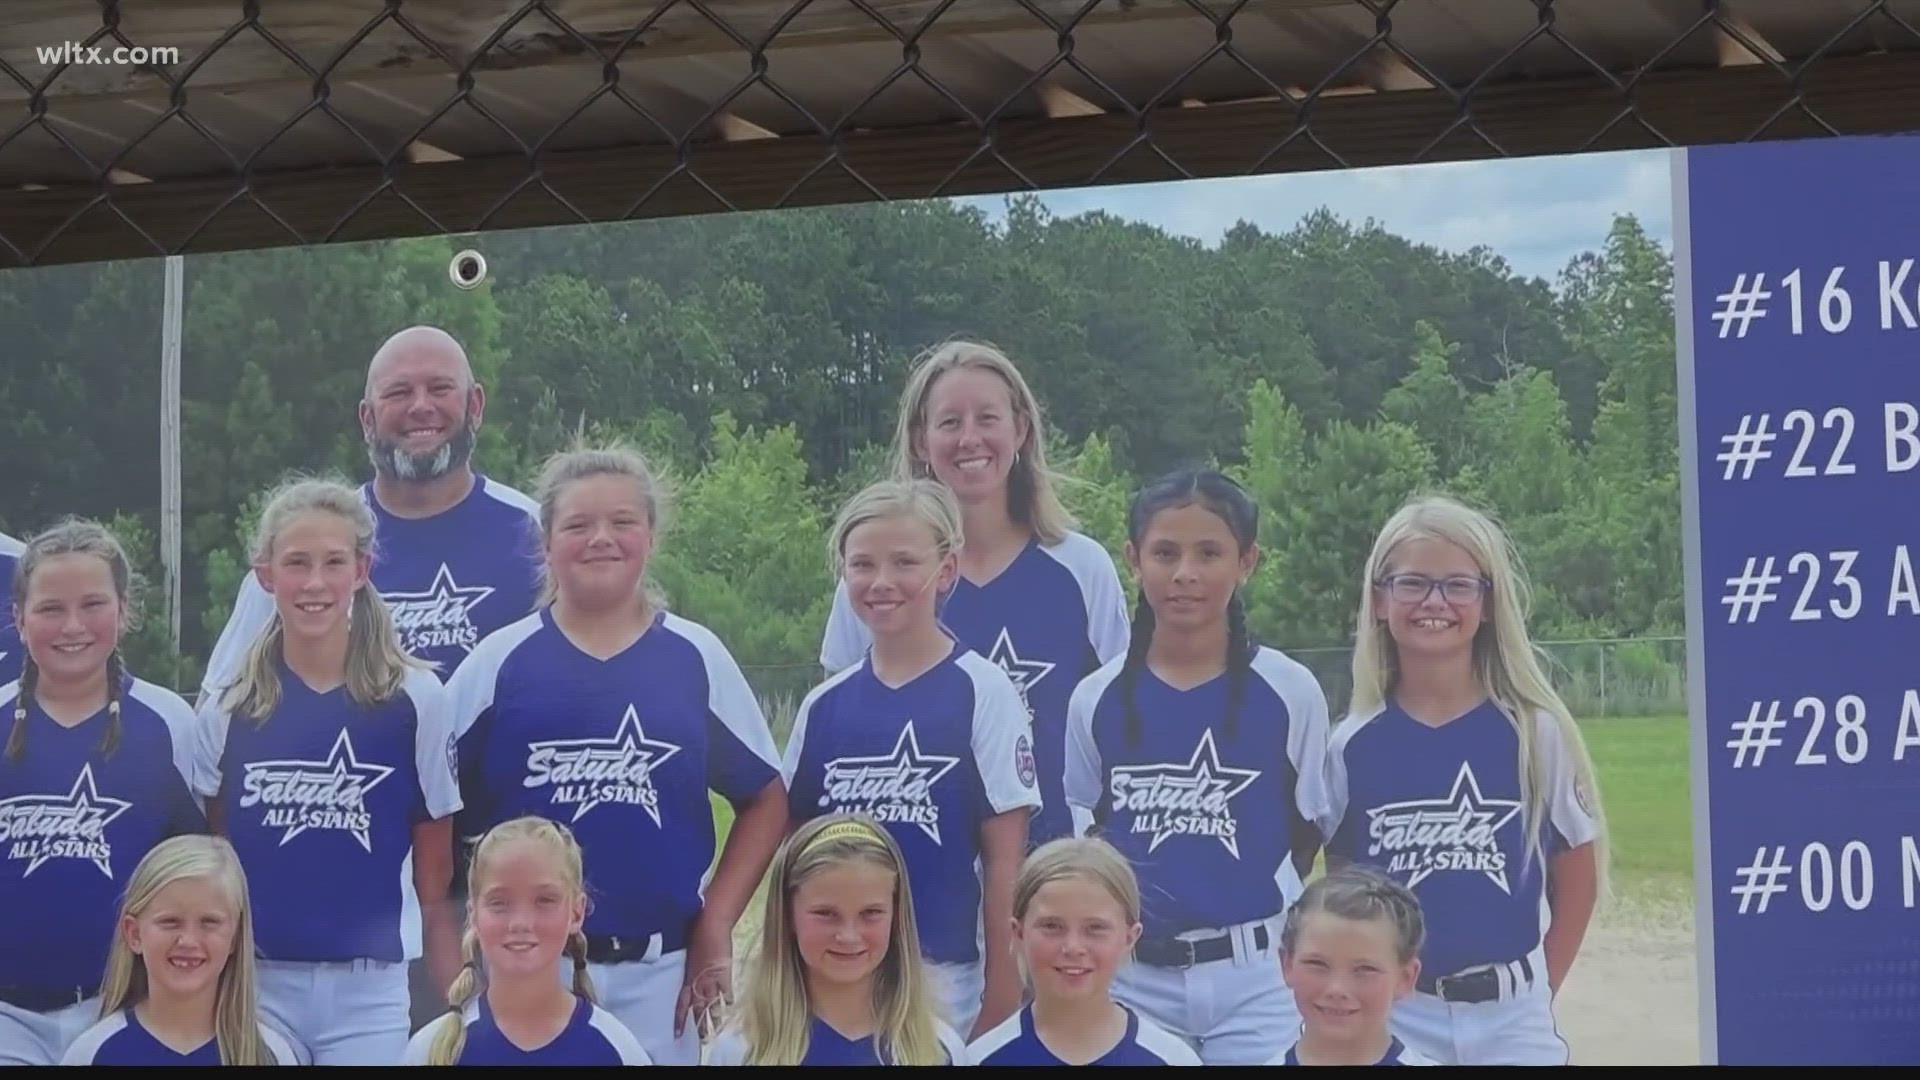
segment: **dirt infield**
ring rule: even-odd
[[[1577,962],[1554,1008],[1558,1027],[1572,1047],[1572,1065],[1696,1065],[1700,1063],[1695,939],[1691,904],[1629,904],[1613,915],[1603,915],[1589,931]]]

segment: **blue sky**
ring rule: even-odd
[[[1482,243],[1504,257],[1516,272],[1554,280],[1571,257],[1602,245],[1615,213],[1633,213],[1652,236],[1671,250],[1672,234],[1668,151],[1648,150],[1593,154],[1435,164],[1064,190],[1044,193],[1042,199],[1056,215],[1066,216],[1097,209],[1194,237],[1210,245],[1239,220],[1248,220],[1270,232],[1286,231],[1304,215],[1322,206],[1355,223],[1371,218],[1398,235],[1447,250],[1463,250]],[[1000,217],[1004,196],[957,199]]]

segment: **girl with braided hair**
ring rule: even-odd
[[[652,1061],[627,1027],[596,1003],[583,929],[588,907],[581,848],[566,825],[530,814],[495,825],[480,839],[469,867],[467,927],[461,940],[464,963],[448,994],[449,1011],[413,1034],[402,1065],[527,1066],[653,1065]]]
[[[13,610],[27,653],[19,680],[0,688],[0,717],[10,721],[0,768],[0,825],[9,841],[0,848],[0,909],[34,926],[33,932],[12,935],[0,955],[0,1064],[57,1064],[73,1041],[99,1018],[99,989],[124,883],[151,849],[173,835],[207,831],[206,821],[190,790],[192,713],[181,697],[128,673],[119,645],[136,616],[136,579],[126,553],[108,529],[92,521],[69,519],[32,538],[22,551],[12,586]]]
[[[1434,1065],[1439,1064],[1408,1046],[1389,1029],[1393,1006],[1414,992],[1425,935],[1423,914],[1416,895],[1384,873],[1352,863],[1313,881],[1288,913],[1282,932],[1282,971],[1303,1016],[1297,1039],[1268,1063],[1275,1065]]]
[[[1191,1041],[1205,1065],[1265,1063],[1299,1019],[1278,967],[1279,921],[1317,855],[1328,710],[1323,691],[1308,668],[1278,651],[1252,641],[1240,592],[1258,565],[1257,506],[1240,486],[1217,471],[1188,469],[1166,476],[1137,493],[1130,509],[1127,557],[1141,586],[1128,652],[1079,684],[1069,705],[1064,789],[1081,834],[1093,830],[1132,862],[1143,894],[1143,930],[1131,967],[1116,978],[1114,996],[1167,1030]]]

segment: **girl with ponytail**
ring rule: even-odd
[[[1134,964],[1115,979],[1113,996],[1167,1030],[1194,1042],[1204,1065],[1265,1064],[1300,1022],[1277,960],[1282,920],[1317,855],[1329,713],[1322,688],[1304,665],[1250,639],[1241,592],[1259,562],[1257,506],[1240,486],[1217,471],[1188,469],[1167,476],[1138,492],[1130,509],[1127,557],[1141,586],[1128,651],[1079,684],[1069,704],[1064,788],[1079,832],[1102,836],[1132,863],[1146,904]]]
[[[192,718],[190,707],[174,693],[129,675],[119,647],[137,615],[137,580],[123,548],[106,528],[92,521],[68,520],[30,539],[20,557],[10,597],[26,654],[19,680],[0,688],[0,717],[10,721],[0,772],[0,806],[7,808],[10,840],[0,851],[0,909],[32,923],[33,932],[13,934],[0,954],[0,1064],[57,1064],[73,1040],[99,1019],[98,991],[109,954],[105,928],[115,924],[122,886],[148,852],[171,835],[206,831],[206,822],[190,793]]]
[[[198,719],[195,781],[215,829],[230,838],[253,885],[261,1012],[297,1039],[315,1064],[392,1064],[404,1050],[410,1029],[409,938],[424,933],[425,956],[440,988],[451,982],[458,965],[458,916],[446,900],[452,875],[452,817],[460,805],[446,692],[426,665],[404,653],[387,607],[370,582],[375,520],[357,491],[336,481],[308,479],[289,482],[275,491],[263,512],[253,549],[253,572],[274,601],[274,614],[249,648],[238,679],[204,704]],[[315,918],[314,897],[326,896],[327,916]]]
[[[630,1031],[617,1018],[597,1005],[589,971],[584,926],[588,907],[581,847],[566,826],[545,817],[521,816],[496,825],[480,839],[469,867],[467,925],[462,941],[463,964],[448,994],[449,1011],[421,1029],[407,1044],[402,1065],[551,1066],[652,1065],[652,1061]],[[562,963],[570,967],[570,979],[563,978]]]

